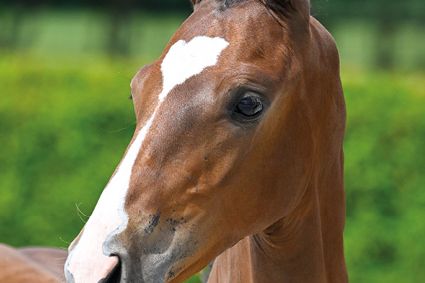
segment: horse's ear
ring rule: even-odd
[[[304,21],[305,22],[309,22],[310,16],[310,0],[265,0],[266,4],[274,11],[279,15],[286,17],[294,18],[294,16]]]

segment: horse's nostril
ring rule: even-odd
[[[121,278],[121,261],[120,259],[118,263],[108,276],[100,281],[98,282],[101,283],[119,283]]]

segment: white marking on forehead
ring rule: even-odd
[[[222,38],[217,37],[213,38],[204,36],[199,36],[194,38],[189,43],[182,40],[175,43],[170,49],[163,61],[161,67],[163,78],[163,89],[159,96],[159,100],[162,102],[168,94],[174,87],[183,83],[190,78],[202,72],[206,67],[215,66],[222,51],[230,44]]]
[[[86,224],[80,239],[68,259],[66,267],[73,276],[76,283],[85,282],[97,282],[105,277],[109,271],[108,266],[110,260],[103,252],[103,243],[112,233],[117,234],[125,230],[128,223],[128,216],[125,211],[125,200],[130,184],[133,167],[147,135],[152,125],[156,115],[162,103],[173,88],[183,83],[190,78],[202,72],[205,68],[216,65],[221,52],[230,44],[226,40],[217,37],[213,38],[202,36],[198,36],[187,43],[181,40],[172,46],[161,64],[161,69],[163,80],[163,88],[158,98],[159,102],[152,115],[138,134],[119,166],[116,172],[102,193],[92,215]]]

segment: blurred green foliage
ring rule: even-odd
[[[158,17],[145,14],[131,21],[130,50],[127,56],[109,57],[99,51],[97,44],[102,41],[101,27],[106,21],[103,16],[89,12],[74,11],[65,13],[43,13],[31,16],[20,34],[18,50],[0,49],[0,241],[18,246],[43,245],[66,247],[82,227],[130,140],[135,125],[132,102],[128,100],[130,79],[141,66],[159,55],[164,45],[184,16],[174,15]],[[425,276],[422,266],[425,261],[425,223],[424,219],[425,199],[425,92],[423,86],[425,73],[420,70],[424,57],[419,28],[404,25],[401,29],[397,43],[404,52],[397,49],[398,71],[372,72],[373,66],[368,64],[373,56],[372,38],[377,34],[373,29],[354,21],[333,28],[342,54],[343,77],[348,109],[348,129],[345,147],[346,155],[347,226],[345,238],[347,261],[352,283],[368,282],[405,283],[421,282]]]
[[[389,74],[360,74],[344,72],[344,82],[348,111],[348,129],[345,144],[346,162],[345,162],[347,202],[347,223],[345,237],[347,260],[352,282],[421,282],[425,277],[423,266],[425,259],[425,223],[424,219],[425,199],[425,91],[421,84],[425,78],[425,74],[418,75],[397,73]]]
[[[63,57],[76,56],[104,56],[123,57],[144,61],[155,57],[162,49],[164,44],[174,32],[177,24],[182,22],[190,12],[188,9],[185,13],[164,13],[140,11],[130,11],[125,14],[114,15],[102,10],[81,9],[59,10],[52,10],[40,8],[15,10],[11,9],[4,9],[0,9],[0,51],[21,52],[38,56],[44,56],[48,53],[48,58],[59,56]],[[365,7],[345,9],[343,14],[332,11],[339,5],[331,5],[327,2],[319,1],[313,6],[318,11],[314,13],[332,32],[336,36],[342,55],[344,65],[356,68],[363,67],[390,70],[418,70],[425,69],[425,38],[422,33],[424,24],[413,18],[406,18],[395,23],[368,14],[370,18],[356,17],[356,12],[352,15],[347,12],[361,10]]]

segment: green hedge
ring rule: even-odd
[[[133,104],[128,100],[130,79],[142,62],[111,61],[105,59],[70,62],[52,64],[32,57],[5,55],[0,58],[0,241],[15,245],[49,245],[65,247],[79,231],[103,189],[125,149],[134,129]],[[346,186],[348,202],[348,214],[346,234],[346,255],[352,282],[413,282],[420,282],[425,276],[422,266],[425,261],[425,223],[424,219],[425,197],[425,93],[422,87],[425,75],[347,73],[344,78],[348,109],[348,131],[346,141]]]
[[[425,209],[425,90],[422,85],[425,75],[387,74],[365,74],[361,75],[351,74],[344,77],[348,109],[348,131],[345,144],[346,160],[346,184],[348,211],[345,242],[347,256],[352,282],[384,282],[388,283],[407,282],[421,282],[425,277],[423,265],[425,261]]]

